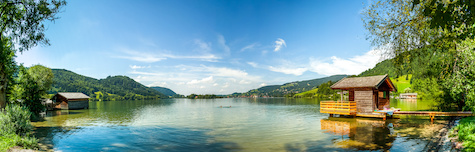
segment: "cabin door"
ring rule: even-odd
[[[374,100],[373,105],[373,111],[376,110],[377,110],[379,109],[378,104],[379,106],[379,99],[378,92],[374,92],[376,93],[373,93],[373,102]]]

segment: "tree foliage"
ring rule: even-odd
[[[371,40],[374,45],[386,49],[389,56],[394,57],[393,62],[397,70],[405,70],[413,73],[414,90],[429,90],[428,87],[436,88],[436,90],[443,90],[443,95],[446,100],[442,100],[441,108],[445,110],[452,109],[462,110],[466,104],[470,106],[466,108],[472,109],[475,102],[470,96],[475,89],[470,89],[474,80],[471,76],[475,72],[466,67],[473,67],[474,65],[470,58],[473,48],[469,47],[473,44],[474,15],[475,3],[469,0],[457,0],[453,1],[439,0],[429,0],[425,1],[413,0],[383,0],[371,4],[363,13],[363,18],[364,24],[369,33],[367,38]],[[444,84],[442,85],[429,85],[431,84]]]
[[[53,83],[53,87],[48,93],[67,92],[81,92],[86,94],[92,98],[91,100],[107,101],[110,100],[138,100],[151,99],[168,98],[168,96],[163,94],[156,90],[145,86],[139,83],[128,77],[124,76],[110,76],[104,79],[100,79],[100,80],[84,76],[74,73],[70,71],[59,69],[53,69],[52,71],[54,75]]]
[[[16,79],[16,83],[13,88],[11,100],[20,104],[26,107],[35,114],[38,114],[44,110],[44,106],[40,103],[42,98],[47,98],[47,91],[51,89],[51,87],[53,80],[53,74],[51,69],[40,65],[36,65],[27,69],[26,67],[20,66],[18,75]]]
[[[44,32],[46,28],[43,21],[53,21],[58,18],[54,16],[61,11],[59,9],[67,3],[63,0],[2,0],[0,4],[0,63],[0,108],[4,108],[7,98],[7,93],[9,92],[10,84],[12,80],[11,77],[15,70],[16,65],[13,61],[16,51],[22,52],[27,50],[40,44],[47,45],[49,44],[48,40],[45,36]]]

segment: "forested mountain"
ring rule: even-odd
[[[154,89],[145,86],[139,83],[128,77],[124,76],[110,76],[104,79],[100,79],[100,80],[89,77],[83,76],[67,70],[61,69],[52,69],[54,76],[52,88],[48,93],[67,92],[81,92],[89,95],[92,99],[103,100],[136,100],[147,99],[168,98],[168,96]]]
[[[335,82],[340,80],[343,78],[349,76],[347,75],[333,75],[335,76],[331,76],[322,78],[303,81],[299,81],[287,83],[282,85],[277,85],[265,86],[257,89],[251,90],[245,93],[235,93],[230,96],[232,96],[236,97],[253,96],[257,96],[261,97],[265,96],[278,97],[282,97],[286,95],[292,96],[294,94],[314,89],[321,84],[330,81]]]
[[[168,96],[172,96],[176,95],[176,93],[170,89],[168,88],[160,87],[157,86],[153,87],[149,87],[156,90]]]

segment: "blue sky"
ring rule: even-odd
[[[126,75],[147,86],[158,86],[167,87],[180,94],[229,94],[235,92],[243,92],[263,86],[319,78],[337,74],[358,74],[372,67],[381,60],[379,51],[374,49],[366,38],[360,12],[365,8],[366,1],[349,0],[341,1],[319,1],[315,0],[299,1],[271,1],[221,0],[217,1],[199,0],[176,0],[132,1],[125,0],[97,1],[69,1],[54,23],[47,23],[46,35],[50,40],[51,46],[39,46],[18,55],[17,62],[30,66],[36,64],[41,64],[51,68],[67,69],[82,75],[100,79],[116,75]]]

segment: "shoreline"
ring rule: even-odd
[[[464,117],[452,117],[447,121],[449,121],[439,132],[437,135],[431,138],[429,143],[426,146],[423,151],[432,151],[430,152],[439,151],[446,151],[450,152],[461,151],[461,149],[457,149],[456,144],[457,146],[457,141],[452,139],[454,139],[454,137],[449,137],[450,131],[453,128],[458,125],[458,122]]]

